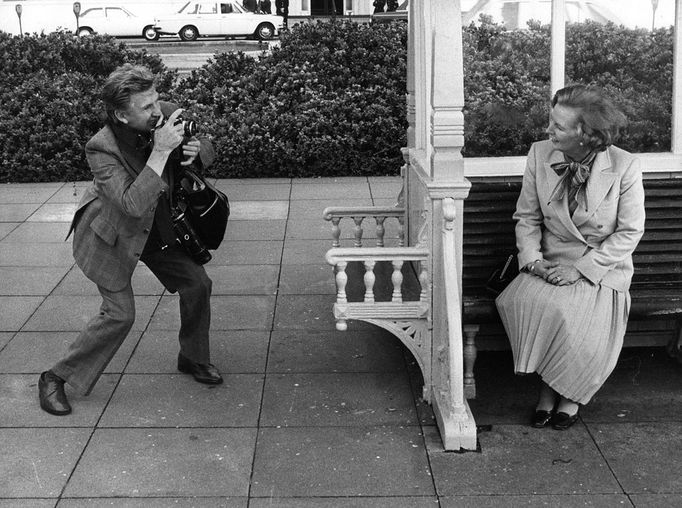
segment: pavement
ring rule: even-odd
[[[682,367],[659,348],[625,349],[613,375],[570,430],[532,429],[526,424],[535,401],[536,379],[513,376],[509,351],[479,353],[476,370],[479,397],[470,403],[479,427],[479,450],[466,453],[444,452],[431,410],[419,398],[421,378],[413,358],[397,339],[370,324],[351,322],[347,332],[335,331],[332,310],[334,295],[332,269],[323,262],[332,235],[320,212],[328,205],[392,204],[401,183],[397,178],[218,180],[233,204],[226,240],[206,268],[213,279],[212,360],[224,375],[225,384],[209,388],[176,371],[178,296],[167,293],[142,264],[133,277],[138,312],[133,330],[88,398],[69,393],[74,410],[68,417],[53,417],[38,409],[37,376],[59,357],[100,304],[96,289],[73,264],[70,242],[64,241],[73,211],[86,183],[0,184],[0,507],[195,507],[266,508],[349,507],[353,508],[434,507],[597,506],[682,507]],[[349,225],[342,237],[353,237]]]

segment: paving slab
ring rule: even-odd
[[[277,293],[278,282],[280,267],[276,265],[216,265],[214,266],[209,263],[206,267],[207,273],[213,282],[212,291],[212,295],[233,295],[237,294],[246,295],[273,295]]]
[[[333,304],[336,298],[335,295],[280,295],[278,298],[274,326],[274,330],[290,329],[313,330],[334,330],[336,322],[332,312]],[[365,328],[372,325],[364,325]]]
[[[4,242],[15,243],[58,243],[65,242],[69,229],[69,224],[65,222],[24,222],[7,236],[3,240]]]
[[[678,508],[682,505],[682,494],[631,494],[629,497],[636,508]]]
[[[403,186],[402,178],[398,177],[391,178],[387,177],[374,178],[370,176],[369,180],[370,190],[372,198],[390,198],[397,200],[399,194]]]
[[[62,183],[40,183],[38,184],[3,184],[0,188],[0,204],[25,203],[43,203],[55,194],[64,184]]]
[[[92,181],[81,181],[77,182],[67,182],[56,192],[45,202],[52,204],[63,203],[77,205],[80,201],[86,189],[92,185]]]
[[[0,498],[57,498],[61,493],[92,432],[92,429],[64,428],[8,428],[0,430],[0,443],[2,441],[3,459],[0,463]]]
[[[100,298],[100,294],[95,283],[88,279],[77,266],[73,266],[68,272],[61,282],[54,288],[54,295],[91,295]],[[146,265],[140,263],[135,269],[133,273],[131,282],[134,295],[137,296],[162,295],[166,289]]]
[[[63,222],[69,224],[73,218],[77,207],[77,203],[46,203],[33,213],[27,220],[29,222]]]
[[[336,199],[342,198],[355,199],[370,199],[369,185],[365,179],[361,181],[353,182],[345,181],[337,183],[321,183],[309,183],[295,180],[292,186],[291,193],[291,201],[312,199],[325,200],[332,196]]]
[[[267,377],[264,393],[261,426],[351,426],[374,425],[417,425],[416,411],[406,374],[388,373],[347,373],[325,374],[295,373],[297,374],[273,374]]]
[[[65,392],[73,408],[73,412],[65,416],[53,416],[41,410],[38,401],[38,374],[27,375],[9,374],[0,374],[0,427],[33,428],[43,427],[58,428],[91,428],[96,425],[118,382],[120,376],[108,374],[102,376],[89,396],[82,396],[74,392],[69,385],[65,385]],[[35,491],[28,495],[36,495]]]
[[[290,264],[305,265],[313,264],[317,265],[325,263],[325,255],[331,247],[331,239],[327,240],[302,240],[286,239],[284,245],[284,252],[282,258],[282,265]]]
[[[4,348],[6,344],[10,342],[14,336],[16,332],[0,332],[0,351]]]
[[[335,330],[314,332],[309,330],[273,330],[268,360],[268,371],[276,373],[299,372],[315,373],[344,372],[401,372],[405,370],[402,343],[392,335],[378,327],[373,330],[341,332]]]
[[[247,508],[248,504],[248,498],[244,497],[240,498],[236,497],[167,497],[155,498],[146,496],[142,498],[84,498],[80,499],[70,498],[63,498],[59,503],[58,508],[91,508],[95,506],[104,506],[116,508],[155,508],[184,507],[190,506],[193,508]]]
[[[52,508],[56,507],[57,499],[47,499],[25,498],[21,498],[19,499],[0,499],[0,508]]]
[[[229,296],[219,295],[211,298],[211,330],[271,330],[275,303],[275,297],[252,295]],[[179,330],[180,326],[179,305],[179,297],[174,295],[162,297],[149,325],[149,330]]]
[[[22,223],[40,207],[40,203],[18,203],[14,204],[2,203],[0,206],[0,222],[7,222]]]
[[[223,374],[224,383],[220,385],[207,385],[196,382],[191,376],[183,374],[124,374],[98,425],[100,427],[249,427],[255,427],[258,421],[263,383],[263,376],[256,374]]]
[[[72,266],[74,263],[72,252],[72,246],[70,242],[51,243],[48,250],[45,248],[45,244],[37,242],[27,243],[12,243],[4,241],[0,243],[0,265],[5,266],[19,266],[23,267],[32,266]]]
[[[419,427],[380,426],[376,427],[335,427],[265,428],[260,430],[253,470],[251,497],[378,496],[433,496],[435,492]]]
[[[22,223],[16,222],[0,222],[0,241],[4,239],[8,235],[17,227]],[[0,206],[0,210],[3,208]]]
[[[234,220],[231,218],[228,222],[224,242],[229,242],[237,240],[283,240],[287,226],[287,220]]]
[[[440,497],[440,508],[458,508],[462,507],[475,508],[542,507],[552,507],[571,508],[586,507],[603,508],[622,507],[627,508],[633,506],[627,496],[615,494],[606,494],[584,495],[574,494],[576,495],[540,495],[512,496],[508,495],[500,496],[464,496]]]
[[[670,422],[595,424],[590,424],[590,433],[625,492],[629,494],[656,493],[671,494],[682,494],[682,442],[679,438],[681,422]]]
[[[264,373],[268,352],[269,332],[264,330],[212,330],[210,334],[210,342],[211,362],[224,374],[247,373]],[[179,348],[177,333],[163,330],[147,330],[139,343],[126,368],[126,373],[177,373],[177,356]]]
[[[98,314],[102,299],[88,296],[72,295],[53,295],[47,297],[30,319],[22,328],[23,331],[80,331],[94,315]],[[151,316],[161,297],[157,296],[137,296],[135,300],[136,308],[136,315],[132,330],[144,330],[149,322]]]
[[[219,183],[215,186],[226,194],[231,202],[252,200],[250,201],[263,200],[268,201],[277,200],[281,201],[290,199],[291,185],[289,181],[285,183],[248,183],[232,184],[223,180],[218,182]]]
[[[479,432],[478,439],[482,452],[451,453],[443,451],[436,427],[424,427],[431,436],[427,439],[431,467],[439,496],[479,495],[621,494],[622,490],[610,470],[610,465],[603,457],[584,426],[579,423],[566,432],[555,431],[551,428],[534,429],[524,425],[494,425],[490,431]]]
[[[310,295],[317,294],[336,295],[336,288],[334,280],[333,266],[326,264],[320,264],[298,265],[287,264],[281,266],[281,274],[279,284],[279,290],[280,294],[297,294],[301,295],[306,294]]]
[[[226,265],[259,265],[270,264],[279,265],[282,257],[283,241],[272,241],[236,241],[224,242],[217,251],[212,251],[213,259],[209,262],[209,266]]]
[[[0,307],[2,310],[2,315],[0,318],[0,331],[17,331],[28,321],[44,300],[44,297],[32,296],[0,296]]]
[[[400,496],[402,497],[341,497],[275,498],[251,498],[249,505],[250,508],[336,508],[340,507],[349,508],[434,508],[439,506],[438,499],[434,496],[412,497]]]
[[[247,496],[256,435],[255,429],[227,429],[194,428],[188,429],[97,429],[63,493],[67,497],[132,497]]]
[[[7,373],[39,373],[49,368],[66,354],[68,348],[78,336],[78,331],[63,332],[49,331],[42,332],[18,332],[14,338],[0,353],[0,372]],[[104,372],[109,373],[122,373],[134,349],[140,338],[141,331],[131,331],[118,350]]]
[[[20,295],[27,296],[46,296],[51,293],[69,271],[69,266],[61,266],[59,267],[0,267],[0,295],[5,296],[16,296]]]
[[[231,201],[230,206],[230,220],[282,220],[287,219],[289,208],[289,201]]]

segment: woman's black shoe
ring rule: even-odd
[[[535,428],[543,428],[549,425],[553,415],[552,411],[540,410],[536,410],[534,415],[532,419],[531,426]]]
[[[559,412],[552,416],[551,421],[552,428],[556,430],[566,430],[569,428],[577,421],[579,416],[578,411],[573,415],[569,415],[564,412]]]

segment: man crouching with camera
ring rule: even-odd
[[[181,110],[171,104],[159,101],[153,74],[145,67],[126,64],[114,70],[103,85],[102,96],[107,115],[107,124],[86,144],[86,156],[94,178],[93,184],[86,190],[75,214],[70,233],[74,231],[73,252],[77,264],[88,278],[98,286],[102,301],[99,313],[91,319],[68,350],[67,354],[49,370],[41,374],[39,381],[40,408],[54,415],[66,415],[72,411],[64,391],[64,381],[82,395],[88,395],[131,329],[135,318],[135,303],[130,280],[138,261],[142,260],[169,291],[179,293],[181,325],[179,333],[180,349],[177,366],[179,371],[190,374],[200,383],[218,384],[223,381],[219,371],[210,363],[209,346],[210,302],[212,283],[205,270],[176,240],[172,225],[169,195],[175,171],[185,165],[204,167],[212,164],[214,153],[210,140],[185,136],[186,123],[179,119]]]

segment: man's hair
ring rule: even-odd
[[[615,142],[627,124],[627,118],[612,102],[599,87],[591,85],[574,84],[561,89],[556,92],[551,103],[552,107],[558,104],[575,109],[578,113],[578,120],[583,133],[583,141],[590,149],[602,151]]]
[[[137,93],[146,91],[155,86],[155,78],[152,72],[147,68],[143,66],[126,63],[113,71],[106,80],[101,93],[101,97],[104,103],[106,114],[109,120],[118,124],[118,120],[114,114],[116,110],[125,110],[129,105],[131,95]]]

